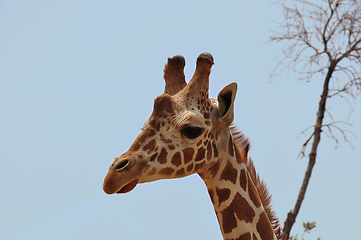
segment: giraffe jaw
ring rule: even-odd
[[[118,194],[122,193],[126,193],[129,192],[135,188],[139,181],[139,179],[136,179],[134,180],[123,187],[117,192]]]

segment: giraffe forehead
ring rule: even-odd
[[[204,124],[204,120],[202,115],[198,112],[194,111],[185,110],[176,114],[173,119],[172,123],[176,128],[180,128],[187,125],[198,125],[202,127]]]

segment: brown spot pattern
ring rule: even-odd
[[[164,174],[168,175],[172,174],[175,170],[173,168],[167,167],[165,168],[160,170],[159,173],[160,174]]]
[[[160,122],[155,120],[156,119],[151,119],[153,120],[149,121],[150,126],[152,126],[156,132],[159,132],[160,130]]]
[[[156,173],[157,169],[154,167],[153,169],[149,171],[148,175],[152,175]]]
[[[143,151],[145,151],[149,154],[154,150],[156,143],[155,139],[154,139],[151,141],[143,147]]]
[[[150,157],[150,161],[154,161],[158,154],[157,152],[155,153]]]
[[[171,162],[173,165],[177,166],[177,167],[181,165],[181,156],[180,152],[176,152],[173,156]]]
[[[198,104],[201,105],[203,105],[205,100],[204,98],[199,98],[198,100]]]
[[[266,212],[262,212],[258,221],[256,225],[257,230],[262,240],[263,239],[273,239],[273,237],[274,233],[267,216],[265,213]]]
[[[198,164],[197,163],[194,169],[194,172],[196,172],[201,169],[202,169],[205,163],[204,161]]]
[[[181,176],[185,175],[185,171],[183,168],[181,169],[176,172],[176,176]]]
[[[212,132],[210,131],[208,131],[206,138],[208,139],[212,139],[212,138],[211,135],[212,137]]]
[[[248,193],[250,198],[256,207],[257,207],[261,206],[261,200],[260,200],[258,192],[254,186],[252,182],[253,181],[248,181]]]
[[[186,164],[190,162],[191,161],[192,161],[194,153],[194,149],[192,148],[186,148],[184,149],[183,150],[184,160],[184,164]]]
[[[214,142],[212,145],[214,154],[214,158],[217,158],[218,156],[218,150]]]
[[[158,162],[161,164],[165,164],[167,161],[167,157],[168,153],[167,152],[163,147],[158,157]]]
[[[251,235],[248,231],[248,233],[243,234],[239,237],[235,239],[237,240],[251,240]],[[253,239],[256,240],[256,238]]]
[[[138,140],[137,138],[135,141],[131,146],[129,150],[132,151],[136,151],[140,149],[141,145],[140,143],[142,142],[140,142],[141,140],[140,136]]]
[[[255,213],[251,206],[248,204],[247,200],[242,197],[239,193],[237,193],[234,198],[231,204],[221,212],[223,221],[222,222],[222,224],[224,233],[228,233],[232,231],[233,229],[237,227],[237,220],[235,216],[237,216],[238,219],[247,223],[252,222],[253,219],[255,215]]]
[[[240,173],[240,184],[242,188],[246,191],[247,191],[246,186],[247,188],[247,178],[245,169],[242,169]]]
[[[210,119],[210,113],[208,112],[204,112],[204,114],[203,115],[205,119]]]
[[[199,148],[196,156],[195,159],[196,162],[199,161],[203,160],[205,157],[205,148],[200,148],[200,150]]]
[[[223,231],[225,234],[230,233],[233,229],[237,227],[237,219],[236,219],[232,208],[230,206],[228,207],[222,211],[222,225]]]
[[[192,162],[187,168],[187,172],[191,172],[193,169],[194,164]]]
[[[139,135],[130,148],[131,151],[137,151],[146,140],[147,139],[150,137],[154,136],[156,133],[153,129],[149,128],[145,128],[147,129],[144,129],[140,135]]]
[[[216,176],[219,170],[220,166],[220,160],[219,160],[213,164],[208,170],[212,177],[213,178]]]
[[[222,172],[221,177],[220,175],[220,180],[226,180],[230,181],[235,184],[237,179],[237,170],[233,168],[232,164],[229,162],[228,161],[225,167]]]
[[[161,133],[160,136],[161,141],[167,144],[172,142],[172,140],[164,137]]]
[[[237,193],[234,199],[234,204],[238,204],[239,208],[240,207],[239,211],[236,211],[236,214],[239,220],[247,222],[247,223],[252,222],[253,219],[255,215],[255,213],[253,209],[249,204],[246,199],[242,197],[239,193]]]
[[[223,189],[216,188],[216,192],[219,200],[219,205],[223,202],[227,200],[230,196],[231,192],[230,189],[222,188]]]

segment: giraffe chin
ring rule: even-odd
[[[122,188],[117,192],[119,194],[121,193],[125,193],[129,192],[135,188],[138,183],[139,179],[137,179],[133,181],[128,184]]]

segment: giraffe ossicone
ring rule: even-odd
[[[155,99],[153,112],[144,125],[142,130],[127,152],[114,159],[104,180],[103,189],[108,194],[129,192],[139,183],[155,181],[161,179],[180,178],[196,173],[202,178],[206,185],[217,216],[222,234],[224,239],[280,239],[282,234],[278,219],[270,205],[271,197],[263,182],[258,176],[248,155],[250,145],[248,139],[232,125],[234,114],[234,105],[237,89],[237,83],[232,83],[222,89],[219,93],[217,99],[208,98],[209,78],[214,59],[210,53],[201,53],[197,59],[195,71],[190,81],[186,83],[184,74],[185,60],[183,56],[179,55],[169,58],[164,70],[165,88],[164,93]]]

